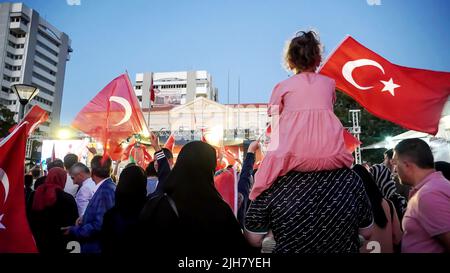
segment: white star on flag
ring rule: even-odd
[[[2,219],[4,215],[3,213],[1,216],[0,214],[0,229],[6,229],[6,228],[1,222]]]
[[[392,96],[395,96],[394,89],[400,87],[400,85],[394,83],[392,78],[388,81],[379,80],[385,85],[384,87],[381,91],[383,92],[388,91],[390,92]]]

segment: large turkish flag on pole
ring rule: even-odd
[[[450,93],[450,73],[404,67],[393,64],[348,36],[332,54],[318,72],[335,79],[337,89],[349,95],[371,113],[383,119],[393,122],[406,128],[435,135],[438,130],[438,126],[442,111]]]
[[[24,175],[25,153],[27,134],[27,130],[28,121],[18,126],[13,132],[0,142],[0,253],[36,253],[37,249],[26,216],[24,190]]]
[[[105,154],[110,155],[113,160],[120,160],[123,150],[119,144],[134,134],[145,134],[149,132],[143,116],[139,103],[127,74],[123,74],[116,78],[105,87],[78,113],[72,124],[73,127],[81,131],[98,140],[103,142]]]

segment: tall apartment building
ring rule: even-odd
[[[155,107],[166,105],[170,105],[175,106],[194,101],[194,99],[202,97],[214,101],[218,101],[218,90],[214,87],[211,75],[206,71],[183,71],[179,72],[163,72],[137,73],[136,76],[135,92],[141,105],[142,109],[149,109],[150,93],[149,93],[151,82],[153,76],[153,83],[155,90]]]
[[[25,114],[35,103],[50,113],[49,121],[38,128],[45,133],[49,133],[50,126],[58,126],[60,118],[66,63],[69,59],[72,51],[70,46],[71,42],[67,34],[61,32],[40,16],[38,12],[20,3],[0,3],[0,77],[1,84],[0,103],[7,106],[10,110],[16,113],[15,118],[17,122],[20,103],[16,94],[11,91],[10,86],[21,83],[36,86],[41,92],[26,106]]]

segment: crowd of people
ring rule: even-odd
[[[183,146],[175,162],[171,151],[160,147],[158,139],[153,133],[150,137],[155,159],[145,170],[133,163],[127,165],[121,172],[117,181],[111,177],[111,159],[100,155],[94,156],[88,167],[78,161],[77,155],[67,154],[63,161],[58,159],[49,163],[47,176],[39,177],[39,171],[33,170],[25,179],[25,191],[28,219],[39,250],[43,253],[67,253],[67,243],[74,240],[80,243],[82,253],[128,253],[139,252],[165,254],[345,253],[372,252],[450,252],[450,162],[434,162],[432,151],[425,141],[418,139],[402,140],[394,149],[386,151],[383,163],[367,166],[355,164],[348,143],[356,140],[345,136],[346,131],[333,112],[335,85],[333,79],[314,73],[321,61],[321,47],[315,32],[301,32],[289,42],[285,55],[287,67],[296,74],[275,86],[269,105],[269,115],[276,119],[267,153],[258,169],[254,169],[255,155],[261,147],[258,139],[250,144],[240,171],[238,181],[238,210],[236,216],[214,186],[217,160],[215,148],[203,141],[193,141]]]

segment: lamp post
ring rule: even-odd
[[[19,112],[19,117],[18,121],[22,120],[24,116],[25,108],[26,105],[39,93],[39,89],[36,87],[31,85],[23,84],[16,84],[11,86],[11,88],[17,95],[19,99],[20,104],[21,104]]]

